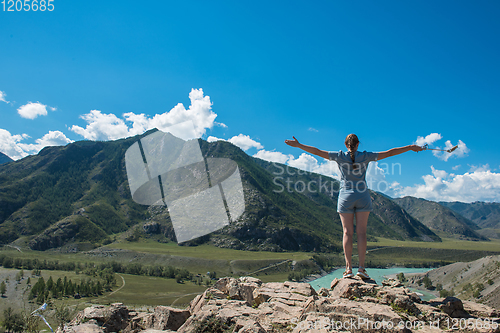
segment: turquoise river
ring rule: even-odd
[[[430,270],[429,268],[412,268],[397,267],[393,268],[367,268],[367,271],[371,278],[377,282],[380,286],[383,280],[388,277],[395,277],[396,274],[402,273],[406,275],[414,273],[422,273],[426,272]],[[331,282],[334,278],[341,278],[344,271],[344,269],[337,269],[329,274],[309,282],[314,289],[318,290],[323,287],[329,289]],[[437,297],[430,293],[420,290],[413,290],[424,300],[428,300]],[[354,268],[353,272],[355,275],[358,271]]]

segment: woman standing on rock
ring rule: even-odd
[[[345,140],[345,144],[347,151],[330,152],[319,149],[315,147],[302,144],[293,136],[293,140],[285,140],[285,143],[290,146],[299,148],[314,155],[330,160],[337,161],[341,175],[340,193],[339,191],[337,210],[340,216],[343,228],[343,246],[346,264],[346,270],[343,274],[344,278],[350,278],[354,276],[352,270],[352,259],[354,224],[354,216],[356,220],[357,246],[358,247],[359,265],[357,275],[363,279],[370,279],[364,267],[367,242],[366,234],[368,218],[369,214],[372,210],[372,202],[365,179],[369,162],[380,160],[409,151],[423,151],[422,147],[415,145],[410,145],[377,153],[373,152],[358,152],[359,140],[355,134],[349,134]]]

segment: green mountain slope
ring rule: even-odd
[[[434,231],[439,232],[448,237],[451,237],[468,240],[488,240],[473,229],[479,229],[476,225],[462,216],[443,206],[438,203],[429,201],[423,199],[411,197],[398,198],[393,200],[410,214]]]
[[[61,147],[46,147],[39,154],[0,166],[0,243],[8,243],[22,236],[29,237],[31,248],[39,250],[62,246],[72,242],[88,242],[96,244],[109,241],[111,235],[126,231],[132,234],[142,229],[149,234],[155,234],[159,241],[175,240],[175,233],[166,207],[139,205],[131,199],[125,168],[124,153],[139,137],[107,142],[80,141]],[[238,164],[242,180],[245,198],[245,212],[237,221],[214,233],[186,243],[190,245],[211,241],[216,246],[250,250],[336,251],[341,248],[342,228],[336,209],[338,182],[330,178],[250,157],[239,148],[227,142],[209,142],[198,140],[204,157],[224,157],[232,159]],[[441,240],[434,233],[384,196],[372,192],[375,212],[369,218],[369,235],[400,239],[425,240]]]
[[[8,163],[13,161],[10,157],[0,152],[0,164]]]
[[[47,147],[38,154],[11,163],[0,165],[0,242],[5,243],[24,235],[31,236],[37,235],[53,224],[73,215],[82,210],[89,209],[88,223],[105,233],[124,231],[144,218],[146,209],[131,200],[124,171],[123,155],[134,139],[109,142],[90,142],[86,141],[76,142],[63,147]],[[87,236],[83,235],[74,240],[85,240]],[[33,248],[40,248],[35,244]],[[44,239],[41,243],[47,243]]]
[[[424,224],[395,203],[390,199],[383,195],[375,193],[372,193],[373,205],[373,214],[383,221],[385,225],[390,226],[390,230],[398,235],[399,239],[403,239],[427,241],[441,241],[440,237],[436,235],[433,231]],[[398,239],[397,236],[388,234],[379,236],[389,238]],[[378,227],[376,226],[369,227],[369,232],[375,232],[370,230]]]

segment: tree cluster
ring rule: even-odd
[[[18,313],[14,313],[14,310],[10,307],[4,310],[4,314],[3,312],[4,318],[3,325],[7,333],[8,332],[23,332],[23,331],[25,327],[25,320],[24,320],[22,315]]]
[[[40,276],[42,270],[50,270],[73,271],[91,276],[103,278],[104,289],[109,288],[115,283],[116,279],[113,273],[121,273],[135,275],[141,275],[170,278],[175,279],[179,283],[186,281],[193,280],[193,274],[186,269],[160,265],[143,265],[140,263],[133,263],[125,264],[114,261],[112,262],[98,264],[91,262],[84,263],[64,262],[22,258],[13,258],[4,255],[0,255],[0,264],[5,268],[27,269],[31,270],[33,276]]]
[[[11,268],[33,270],[33,269],[46,270],[51,270],[72,271],[76,269],[81,264],[77,264],[73,262],[67,262],[51,261],[26,258],[13,258],[9,256],[4,255],[0,255],[0,264],[5,268]]]
[[[50,298],[58,298],[78,295],[81,297],[86,297],[102,295],[105,290],[103,283],[98,280],[96,281],[89,278],[81,280],[80,283],[73,282],[64,275],[64,279],[58,278],[56,282],[53,281],[52,276],[45,282],[44,277],[40,277],[30,290],[28,297],[29,301],[35,299],[38,304],[42,304]]]

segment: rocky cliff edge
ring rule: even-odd
[[[120,332],[126,333],[147,332],[177,332],[181,333],[202,332],[227,332],[250,333],[279,332],[414,332],[466,331],[485,332],[500,332],[499,311],[490,307],[452,297],[440,298],[429,301],[422,301],[417,294],[404,287],[396,280],[386,280],[379,286],[373,280],[364,281],[357,279],[334,279],[331,284],[331,289],[322,288],[317,292],[307,283],[286,282],[282,283],[263,283],[258,279],[250,277],[232,278],[225,277],[221,279],[192,301],[188,308],[182,309],[164,306],[155,307],[154,312],[136,312],[119,303],[108,306],[96,305],[80,311],[74,319],[63,328],[59,327],[57,332],[93,332],[97,333]]]

